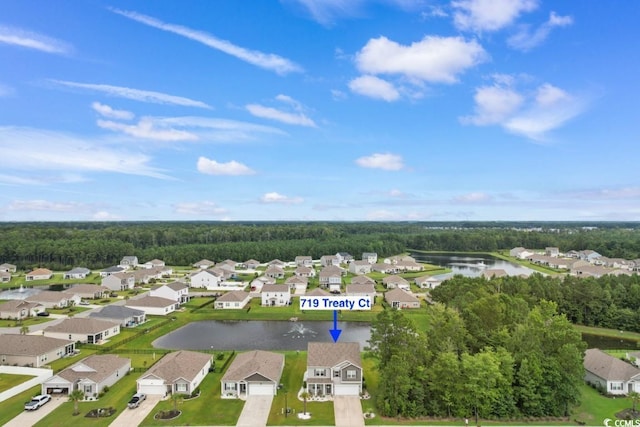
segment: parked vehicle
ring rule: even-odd
[[[33,397],[29,402],[25,403],[24,409],[27,410],[36,410],[51,400],[51,396],[48,394],[44,394],[46,395],[38,395]]]
[[[133,409],[138,407],[140,403],[146,399],[146,395],[143,393],[135,393],[128,403],[128,408]]]
[[[42,317],[46,317],[50,316],[50,313],[49,313],[45,311],[41,312],[39,312],[38,311],[37,316]]]

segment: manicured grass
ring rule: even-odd
[[[632,407],[631,399],[624,397],[611,398],[602,396],[594,389],[584,384],[581,389],[581,404],[572,411],[571,419],[579,421],[591,426],[602,426],[604,419],[609,418],[615,420],[615,414],[620,411]]]
[[[236,399],[221,399],[221,387],[220,380],[223,374],[220,371],[208,373],[200,385],[201,396],[193,399],[178,401],[175,407],[183,413],[176,419],[171,421],[162,421],[154,419],[154,415],[162,410],[171,410],[174,406],[174,402],[171,398],[161,401],[143,421],[142,426],[191,425],[235,425],[244,405],[244,401]],[[216,360],[217,366],[222,366],[225,360]],[[230,354],[225,352],[225,357],[228,358]]]
[[[79,407],[80,415],[73,416],[74,406],[73,402],[66,402],[34,425],[41,427],[62,427],[66,426],[81,427],[87,426],[94,427],[107,427],[123,410],[127,410],[127,403],[136,390],[136,380],[140,374],[130,373],[114,384],[104,396],[95,401],[79,402]],[[110,417],[98,418],[87,418],[85,416],[91,409],[113,407],[117,409],[116,413]]]
[[[44,317],[33,316],[33,317],[22,319],[21,321],[4,319],[0,320],[0,327],[16,327],[29,326],[45,322],[51,320],[51,319]]]
[[[84,283],[93,284],[101,284],[101,279],[99,274],[93,274],[84,279],[63,279],[63,272],[55,272],[51,279],[46,280],[26,281],[24,272],[17,275],[13,275],[10,282],[6,283],[0,284],[0,289],[3,289],[15,287],[22,285],[26,287],[37,287],[61,284],[80,284]]]
[[[96,353],[96,350],[86,349],[80,349],[80,353],[76,355],[69,357],[65,357],[54,361],[49,364],[50,368],[56,373],[77,362],[78,361]]]
[[[5,425],[9,421],[24,411],[24,404],[34,396],[40,394],[41,386],[39,385],[31,388],[23,392],[0,403],[0,425]]]
[[[6,373],[2,373],[0,376],[0,392],[7,390],[28,380],[34,377],[29,375],[10,374]]]
[[[574,328],[583,333],[599,336],[613,338],[622,338],[628,340],[635,340],[640,341],[640,333],[626,331],[622,331],[615,329],[608,329],[604,328],[592,327],[580,325],[574,325]]]
[[[297,414],[304,411],[304,402],[296,397],[303,385],[303,376],[306,369],[306,364],[307,352],[285,352],[285,368],[280,382],[283,387],[274,398],[267,425],[293,425],[297,426],[312,425],[317,425],[326,426],[335,425],[334,416],[334,409],[332,401],[324,402],[307,402],[307,412],[311,412],[311,419],[307,420],[302,420],[297,417]],[[283,410],[285,407],[285,398],[288,406],[292,411],[286,418]]]
[[[85,311],[92,309],[87,307],[81,306],[70,306],[72,307],[59,308],[55,308],[47,309],[47,311],[53,314],[62,314],[71,315],[79,313]]]

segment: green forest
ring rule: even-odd
[[[559,247],[561,251],[591,249],[606,256],[630,259],[640,258],[640,224],[636,223],[446,223],[308,222],[166,222],[106,223],[0,223],[0,262],[9,262],[24,270],[39,267],[63,270],[78,266],[97,269],[116,264],[124,255],[135,255],[142,261],[158,258],[162,259],[169,265],[187,265],[204,258],[216,261],[227,259],[242,261],[253,258],[263,262],[276,258],[290,260],[301,254],[317,257],[338,252],[348,252],[356,256],[364,252],[375,252],[382,256],[397,254],[409,249],[436,251],[496,251],[521,246],[529,248]]]

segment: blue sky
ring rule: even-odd
[[[453,0],[347,0],[167,1],[139,2],[94,0],[79,2],[5,0],[0,3],[0,221],[127,220],[640,220],[639,127],[640,3],[633,1]]]

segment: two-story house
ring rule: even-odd
[[[291,294],[289,285],[271,284],[266,284],[262,286],[261,293],[261,298],[262,306],[288,306],[291,301]]]
[[[323,342],[310,342],[308,346],[306,379],[307,387],[307,392],[314,396],[359,396],[362,392],[362,367],[359,344],[352,342],[331,343]]]
[[[150,296],[155,296],[170,299],[175,301],[179,304],[185,303],[189,301],[189,289],[187,285],[182,282],[177,281],[168,284],[160,285],[152,287],[150,292]]]

